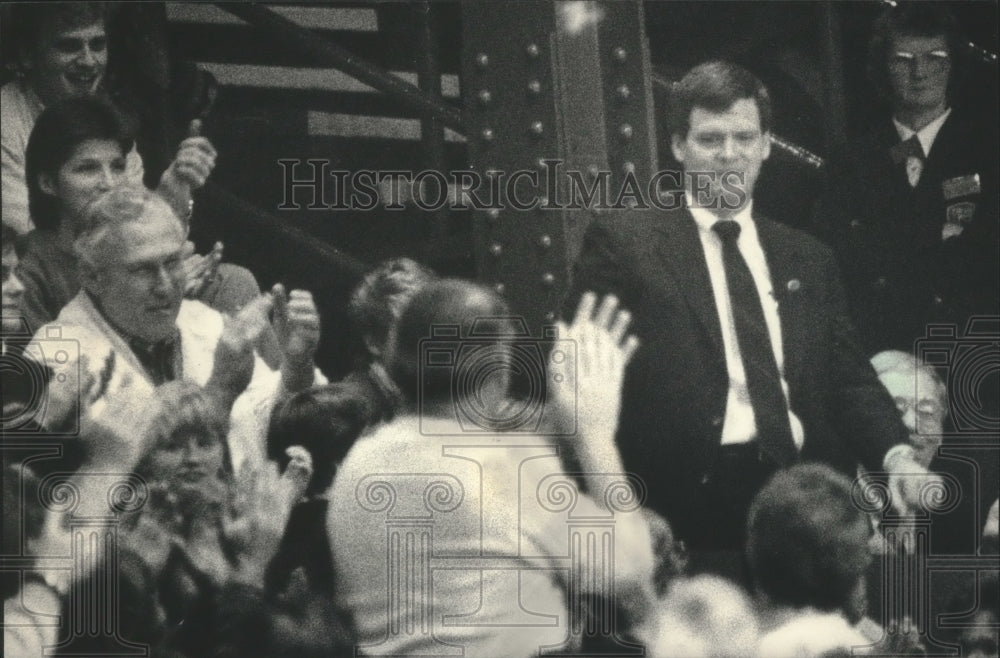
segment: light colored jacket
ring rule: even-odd
[[[127,342],[109,325],[85,292],[81,291],[60,313],[56,321],[42,325],[25,351],[52,369],[43,421],[50,428],[75,410],[79,400],[79,415],[70,418],[66,431],[73,432],[82,417],[99,418],[109,398],[119,395],[129,395],[152,401],[155,396],[155,386]],[[229,445],[235,470],[258,467],[265,459],[265,441],[270,413],[281,387],[281,373],[271,369],[255,354],[255,366],[250,384],[234,403],[230,420]],[[198,301],[183,300],[176,321],[180,336],[184,378],[203,386],[209,380],[214,364],[214,353],[223,328],[223,315]],[[317,383],[325,383],[325,377],[316,370]]]

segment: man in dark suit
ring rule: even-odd
[[[822,461],[852,476],[859,462],[874,470],[926,472],[912,461],[905,430],[890,399],[860,349],[850,323],[835,261],[827,248],[801,232],[764,219],[753,212],[752,193],[762,164],[769,154],[770,101],[762,83],[748,71],[729,63],[709,62],[690,71],[675,88],[670,114],[673,153],[685,169],[687,206],[677,211],[630,211],[596,220],[586,234],[567,308],[584,290],[615,294],[633,316],[633,326],[642,343],[627,372],[617,438],[627,468],[645,481],[648,506],[665,515],[690,548],[738,550],[743,543],[746,513],[753,497],[774,470],[802,460]],[[913,499],[915,492],[906,486],[901,499]]]
[[[910,3],[886,9],[874,25],[869,51],[869,74],[879,96],[888,103],[891,116],[847,144],[846,152],[833,157],[830,188],[817,213],[818,232],[832,245],[841,263],[854,321],[869,356],[886,348],[914,352],[914,341],[926,336],[930,323],[955,323],[960,335],[971,316],[1000,314],[1000,166],[995,101],[988,93],[977,95],[976,104],[987,107],[953,106],[970,69],[967,40],[962,38],[957,21],[945,7],[931,3]]]

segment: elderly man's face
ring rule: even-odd
[[[893,398],[906,426],[909,431],[910,441],[916,450],[916,460],[926,467],[935,455],[941,442],[946,412],[944,401],[939,398],[938,386],[928,373],[921,370],[916,374],[898,371],[889,371],[882,374],[880,380]]]
[[[107,257],[87,288],[96,296],[107,319],[116,327],[130,336],[153,342],[169,337],[175,330],[175,323],[183,296],[184,277],[182,252],[184,237],[178,221],[164,203],[147,206],[143,222],[130,222],[121,227],[116,236],[109,236],[108,240],[117,240],[118,248],[106,250]]]
[[[770,154],[770,142],[767,134],[762,131],[760,114],[756,101],[748,98],[738,100],[727,110],[720,113],[696,107],[691,112],[687,136],[673,135],[672,150],[677,160],[682,163],[696,204],[705,206],[719,214],[731,214],[744,206],[751,197],[763,162]]]
[[[887,65],[894,104],[898,108],[913,110],[930,110],[947,107],[946,95],[951,69],[951,61],[946,37],[942,35],[933,37],[897,35],[891,39]]]
[[[107,35],[102,21],[85,26],[65,27],[50,24],[42,27],[38,44],[28,57],[28,82],[45,105],[69,98],[92,95],[98,90],[103,80],[107,64]]]
[[[25,288],[17,274],[18,258],[13,244],[4,244],[2,251],[2,317],[2,327],[4,332],[14,333],[21,330],[21,304]]]

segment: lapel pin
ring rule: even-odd
[[[797,279],[792,279],[787,282],[786,286],[788,291],[793,293],[798,291],[801,287],[801,282]]]

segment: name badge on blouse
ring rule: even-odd
[[[942,182],[942,188],[943,194],[945,200],[951,200],[960,197],[978,194],[981,190],[981,185],[979,173],[955,177]]]
[[[972,221],[976,210],[976,204],[968,201],[948,205],[946,209],[946,222],[942,228],[942,240],[947,240],[962,234],[966,225]]]

